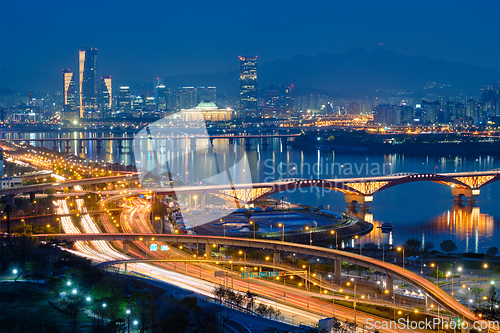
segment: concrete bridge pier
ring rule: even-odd
[[[129,246],[128,241],[123,241],[123,247],[122,251],[124,254],[128,254]]]
[[[123,140],[117,140],[117,146],[119,154],[123,153],[122,152],[123,146]]]
[[[288,141],[289,140],[285,137],[282,137],[280,140],[281,144],[283,149],[287,149]]]
[[[273,266],[275,266],[280,265],[281,261],[280,256],[280,251],[278,250],[274,250],[273,257]],[[273,271],[275,271],[278,269],[274,268],[273,267]]]
[[[190,194],[188,194],[187,201],[187,208],[190,209],[191,209],[191,205],[192,195]]]
[[[359,194],[345,194],[344,198],[349,207],[349,210],[353,210],[353,212],[356,208],[357,203],[358,204],[360,205],[362,209],[369,209],[369,204],[373,201],[373,197],[371,196],[366,196]]]
[[[228,141],[229,144],[232,145],[234,144],[234,138],[229,138]]]
[[[250,140],[252,139],[245,139],[245,146],[246,148],[250,148],[251,146],[251,142]]]
[[[388,291],[388,295],[391,300],[393,296],[394,298],[393,283],[394,285],[393,277],[391,275],[387,275],[386,278],[386,288]]]
[[[204,211],[205,207],[205,195],[203,194],[199,195],[201,196],[201,210]]]
[[[343,262],[339,259],[336,259],[334,262],[334,284],[336,285],[340,285],[341,283],[341,262]]]
[[[13,206],[15,201],[14,198],[15,200],[15,196],[14,194],[10,194],[9,196],[8,194],[8,203],[12,206]]]
[[[96,147],[99,151],[102,147],[102,140],[97,140],[96,143]]]
[[[53,150],[56,150],[57,152],[58,148],[57,141],[55,140],[53,140]]]
[[[205,246],[205,254],[207,259],[210,259],[212,256],[212,245],[208,243],[206,243]]]
[[[464,188],[460,188],[452,187],[451,189],[451,193],[455,198],[455,203],[459,205],[462,204],[463,197],[466,197],[468,200],[468,204],[471,206],[475,205],[477,196],[480,194],[480,190],[478,189]]]
[[[191,138],[190,141],[190,146],[191,150],[196,150],[196,138]]]
[[[30,197],[30,202],[33,203],[35,199],[36,192],[31,192],[29,193]]]
[[[127,263],[124,264],[125,268],[124,266],[124,272],[126,276],[127,273]]]
[[[70,140],[65,140],[65,149],[66,153],[69,153],[70,149]]]

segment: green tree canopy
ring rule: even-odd
[[[457,245],[450,239],[443,241],[440,245],[441,250],[447,253],[447,254],[451,254],[453,252],[457,251]]]

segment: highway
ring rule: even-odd
[[[155,234],[154,237],[157,242],[164,242],[182,244],[189,243],[227,245],[231,246],[275,250],[283,252],[298,252],[305,255],[345,261],[375,270],[392,276],[396,279],[420,289],[430,297],[440,304],[446,310],[462,317],[470,322],[472,322],[479,319],[472,312],[436,285],[414,273],[392,264],[368,257],[352,253],[313,246],[275,241],[256,239],[184,235],[165,235]],[[142,233],[140,234],[119,234],[55,235],[57,239],[80,240],[106,240],[111,241],[115,240],[138,241],[141,239],[147,239],[152,237],[151,233]],[[42,237],[49,235],[38,235]]]

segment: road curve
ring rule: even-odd
[[[375,270],[411,285],[420,289],[437,302],[449,312],[461,317],[470,323],[480,320],[477,316],[466,307],[457,301],[450,295],[431,282],[410,271],[395,265],[372,258],[352,253],[308,245],[268,240],[190,235],[150,234],[131,234],[114,233],[110,234],[48,234],[32,235],[42,239],[49,237],[71,241],[84,240],[88,241],[95,240],[120,241],[139,241],[140,238],[147,239],[154,236],[156,241],[162,241],[176,243],[185,243],[214,244],[253,248],[260,248],[285,252],[297,252],[308,255],[330,259],[340,260]]]

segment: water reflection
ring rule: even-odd
[[[439,246],[445,239],[452,239],[457,245],[459,252],[472,252],[476,253],[485,252],[489,246],[493,246],[495,234],[500,231],[495,223],[495,217],[481,212],[481,208],[477,206],[472,206],[453,204],[449,210],[423,224],[416,224],[416,226],[410,226],[402,227],[395,226],[393,232],[385,233],[379,228],[383,222],[374,219],[373,215],[369,210],[347,211],[349,213],[374,224],[374,228],[370,233],[361,237],[361,244],[374,243],[380,247],[384,244],[388,244],[396,246],[404,243],[408,238],[415,238],[421,241],[423,246],[429,246],[429,242],[433,244],[435,250],[440,250]]]

